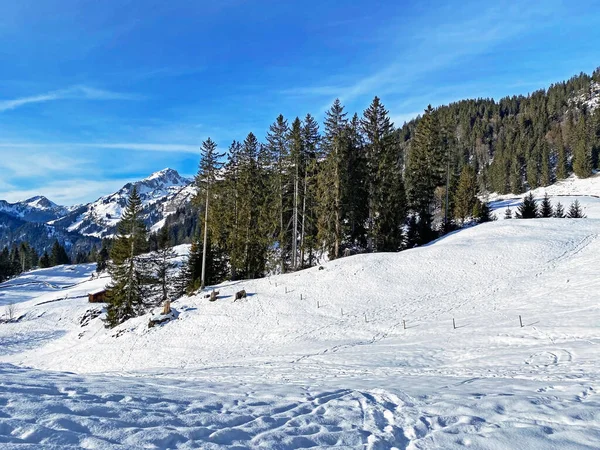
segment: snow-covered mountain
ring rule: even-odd
[[[62,217],[53,221],[52,224],[83,235],[98,237],[108,237],[113,235],[126,205],[128,197],[135,185],[142,200],[144,213],[143,218],[149,229],[162,221],[165,217],[190,200],[194,193],[192,180],[181,176],[177,171],[168,168],[152,174],[139,182],[128,183],[115,193],[100,198],[94,202],[74,208],[68,213]]]
[[[36,196],[26,200],[15,203],[10,203],[0,199],[0,211],[13,217],[21,219],[28,222],[43,223],[51,221],[61,217],[69,213],[69,209],[54,203],[43,196]]]

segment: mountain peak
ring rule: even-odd
[[[57,205],[44,196],[35,196],[21,202],[31,207],[42,209],[55,208],[59,205]]]
[[[180,179],[182,178],[179,173],[175,170],[170,168],[166,168],[159,171],[155,172],[148,177],[143,180],[144,181],[154,180],[159,179]]]

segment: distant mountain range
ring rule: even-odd
[[[49,248],[56,238],[74,253],[80,250],[88,250],[102,238],[114,236],[117,224],[125,207],[131,190],[135,185],[142,200],[143,208],[143,219],[150,230],[159,230],[167,216],[188,203],[194,194],[193,179],[183,177],[176,171],[168,168],[152,174],[143,180],[127,184],[115,193],[102,197],[92,203],[68,207],[57,205],[42,195],[12,204],[0,199],[0,247],[23,241],[29,242],[40,253]]]

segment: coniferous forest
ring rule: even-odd
[[[361,114],[350,114],[337,99],[325,114],[323,124],[319,124],[312,115],[287,119],[280,115],[269,128],[263,141],[250,132],[242,142],[235,141],[226,149],[216,149],[211,139],[204,143],[196,182],[198,193],[193,210],[180,210],[166,222],[173,243],[192,241],[191,265],[202,261],[204,223],[207,218],[207,282],[263,276],[269,273],[291,271],[315,265],[324,256],[331,259],[359,252],[397,251],[426,243],[470,220],[490,221],[489,207],[480,201],[489,192],[520,194],[527,190],[549,185],[574,173],[580,177],[588,177],[597,166],[600,149],[600,108],[593,109],[587,100],[600,93],[600,72],[598,68],[592,76],[582,74],[526,96],[505,97],[497,101],[490,99],[465,100],[435,109],[430,106],[416,119],[397,127],[391,121],[388,111],[377,96]],[[214,158],[214,154],[226,151],[225,158]],[[199,271],[192,266],[192,277]]]

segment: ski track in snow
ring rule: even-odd
[[[16,303],[18,322],[0,324],[0,448],[119,448],[294,449],[299,448],[420,449],[457,448],[600,449],[600,366],[597,360],[600,341],[600,282],[597,277],[600,198],[581,198],[588,220],[500,221],[460,231],[422,248],[395,254],[359,255],[326,263],[323,270],[313,269],[266,279],[223,283],[218,301],[210,303],[200,295],[173,302],[180,318],[149,330],[146,316],[106,331],[100,318],[88,319],[89,312],[102,307],[86,303],[86,293],[106,285],[107,278],[90,280],[93,265],[37,270],[0,285],[0,317],[5,304]],[[243,288],[251,295],[245,300],[233,302],[233,294]]]

